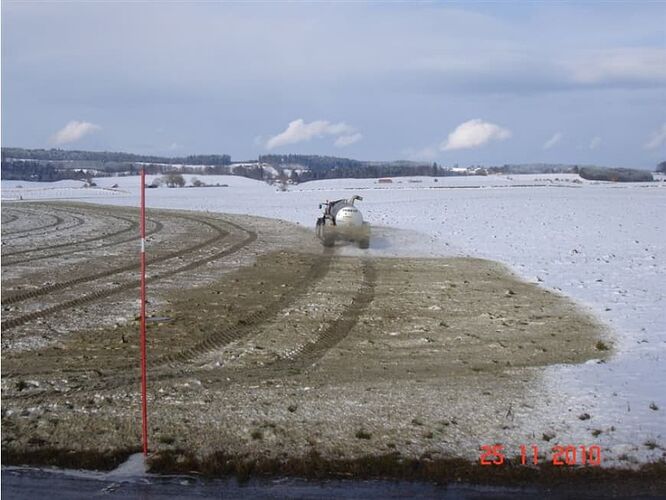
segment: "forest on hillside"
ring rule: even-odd
[[[137,175],[142,168],[149,174],[165,174],[176,172],[183,174],[212,175],[235,175],[260,180],[300,183],[312,180],[343,178],[371,178],[417,176],[431,176],[435,177],[469,175],[510,174],[569,173],[579,174],[585,178],[601,180],[650,180],[652,176],[649,171],[633,169],[610,169],[589,165],[548,164],[541,163],[521,164],[508,164],[493,166],[471,166],[466,168],[439,165],[435,162],[391,161],[366,161],[330,156],[290,154],[282,155],[262,155],[256,160],[233,164],[229,154],[195,155],[180,157],[150,156],[119,152],[101,152],[12,148],[2,148],[2,180],[55,181],[65,179],[88,179],[94,177],[121,175]],[[661,162],[656,170],[666,169],[666,162]]]

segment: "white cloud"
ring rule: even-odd
[[[573,72],[573,78],[576,83],[589,84],[608,84],[620,82],[633,82],[637,83],[658,82],[664,83],[666,79],[666,49],[654,47],[635,47],[604,50],[590,51],[584,54],[582,58],[577,59],[571,65]]]
[[[600,136],[596,136],[592,138],[590,142],[589,147],[590,150],[594,150],[598,149],[601,144],[602,140]]]
[[[438,147],[428,146],[420,149],[415,149],[409,148],[402,151],[402,153],[408,160],[413,161],[434,161],[439,155]]]
[[[645,149],[656,149],[666,144],[666,122],[658,130],[653,133],[651,137],[645,145]]]
[[[356,133],[348,135],[343,135],[337,138],[334,144],[337,147],[345,147],[353,144],[361,140],[364,136],[360,133]]]
[[[51,137],[51,142],[56,145],[60,145],[77,141],[90,133],[101,129],[100,126],[87,122],[71,121]]]
[[[556,132],[553,136],[544,143],[543,147],[544,151],[550,149],[561,141],[563,134],[560,132]]]
[[[459,125],[440,146],[441,151],[463,149],[467,149],[480,147],[493,140],[504,140],[512,136],[509,130],[492,123],[486,122],[480,119],[473,119]]]
[[[335,142],[335,146],[343,147],[359,141],[363,136],[353,128],[343,122],[337,123],[331,123],[325,120],[318,120],[308,123],[302,119],[298,119],[289,123],[288,127],[282,132],[270,138],[265,145],[268,150],[282,146],[311,140],[313,138],[318,138],[326,136],[338,136]]]

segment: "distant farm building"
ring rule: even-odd
[[[393,180],[389,178],[379,178],[377,182],[381,184],[388,184],[393,183]]]

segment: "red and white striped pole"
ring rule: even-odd
[[[146,275],[145,240],[145,168],[141,169],[141,189],[140,228],[141,238],[140,261],[140,332],[141,364],[142,421],[142,435],[143,453],[145,457],[148,452],[148,433],[147,410],[147,372],[146,349]]]

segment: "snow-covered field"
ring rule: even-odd
[[[148,207],[241,213],[278,218],[313,227],[320,202],[360,194],[365,198],[359,205],[366,219],[375,226],[391,226],[402,231],[380,231],[382,236],[372,241],[370,251],[377,255],[405,255],[428,256],[469,255],[501,261],[526,280],[560,292],[586,308],[608,327],[609,339],[617,353],[607,364],[590,363],[578,366],[555,366],[544,371],[542,385],[536,390],[532,408],[525,410],[536,431],[546,426],[556,430],[558,443],[600,444],[616,459],[624,453],[645,461],[661,457],[666,449],[666,185],[663,176],[655,183],[619,184],[580,181],[578,176],[562,174],[534,175],[433,178],[394,178],[392,183],[380,183],[375,179],[349,179],[312,182],[290,187],[286,193],[259,181],[230,176],[195,176],[208,184],[226,184],[226,187],[170,189],[162,188],[147,190]],[[81,183],[40,184],[14,181],[2,182],[2,199],[78,199],[117,205],[138,205],[138,177],[96,178],[98,188],[81,188]],[[587,412],[591,418],[582,421],[576,417]],[[362,251],[347,247],[347,254]],[[649,441],[659,446],[650,451]]]
[[[37,182],[15,181],[2,181],[2,201],[17,200],[24,200],[41,201],[55,199],[67,199],[96,198],[123,195],[128,193],[119,189],[110,189],[102,187],[86,187],[84,181],[70,180],[65,180],[54,182]]]

